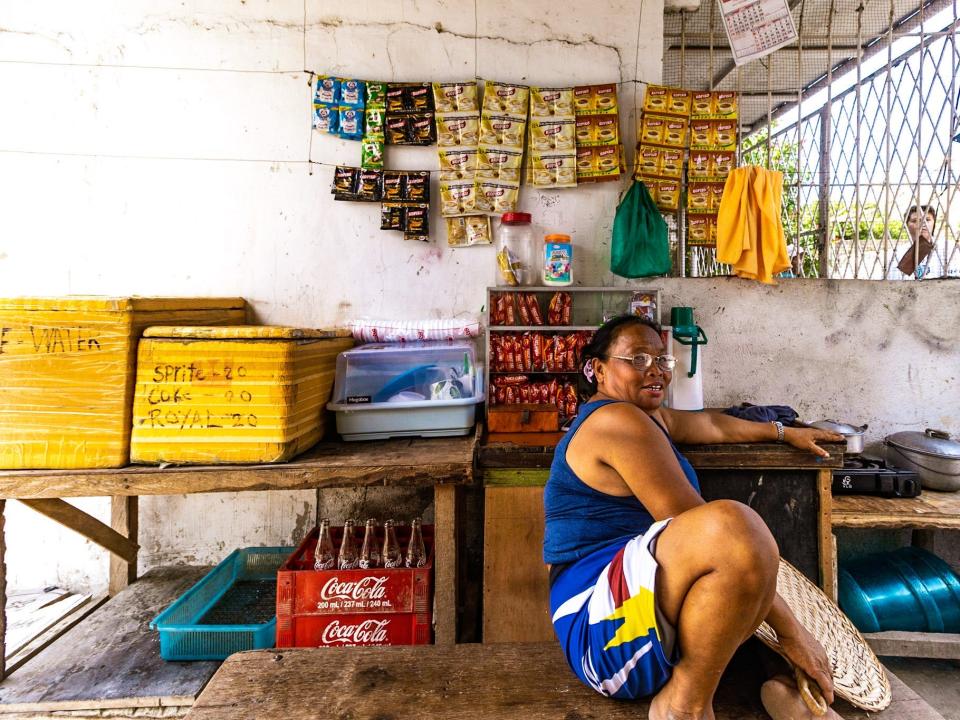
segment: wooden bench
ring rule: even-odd
[[[646,702],[624,702],[603,698],[582,685],[568,669],[557,643],[394,647],[370,648],[321,648],[246,652],[232,655],[215,674],[186,717],[190,720],[297,720],[335,718],[391,720],[431,718],[467,719],[478,718],[541,720],[637,720],[647,717]],[[761,720],[767,718],[759,702],[758,684],[724,677],[715,705],[717,720]],[[866,718],[881,720],[944,720],[900,680],[890,677],[894,685],[894,704],[881,714],[869,714],[838,701],[835,708],[847,720]]]

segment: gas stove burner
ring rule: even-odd
[[[843,465],[844,469],[886,469],[886,464],[883,459],[867,456],[845,456]]]
[[[856,494],[877,495],[885,497],[915,497],[920,494],[921,486],[917,473],[887,464],[883,459],[867,456],[844,457],[844,468],[833,470],[832,494]]]

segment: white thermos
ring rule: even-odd
[[[669,388],[667,399],[668,407],[678,410],[700,411],[704,409],[703,390],[703,365],[704,355],[703,348],[707,343],[707,338],[703,330],[694,323],[692,307],[673,307],[671,313],[671,325],[668,335],[667,352],[677,357],[677,362]]]

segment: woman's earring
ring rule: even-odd
[[[584,375],[588,382],[593,382],[595,377],[594,364],[594,359],[590,357],[585,363],[582,371]]]

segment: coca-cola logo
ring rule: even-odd
[[[387,630],[390,620],[376,620],[370,619],[354,625],[342,625],[337,619],[330,623],[324,630],[321,637],[321,642],[326,645],[339,644],[378,644],[387,639]]]
[[[333,600],[371,600],[382,599],[385,595],[385,585],[388,578],[384,576],[368,576],[355,581],[341,582],[335,575],[327,581],[322,588],[320,596],[322,600],[328,601]]]

